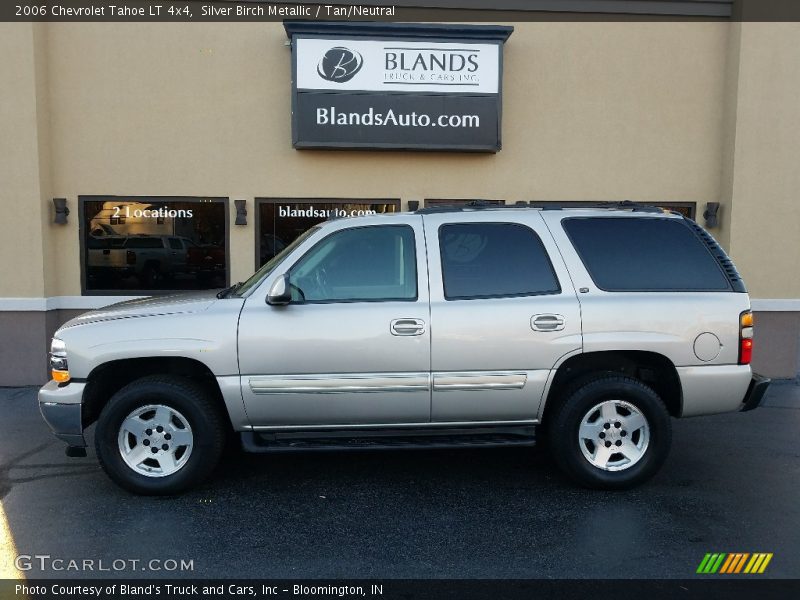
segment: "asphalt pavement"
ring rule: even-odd
[[[60,577],[121,577],[399,578],[691,578],[706,552],[767,552],[775,554],[763,577],[800,578],[800,386],[796,381],[773,384],[762,407],[752,412],[674,421],[673,450],[662,471],[648,484],[627,492],[597,492],[576,488],[555,469],[543,448],[305,454],[253,456],[229,451],[212,479],[200,488],[175,498],[136,497],[116,487],[100,470],[92,448],[85,460],[64,457],[64,445],[52,437],[37,410],[35,388],[0,388],[0,514],[14,543],[2,552],[31,557],[22,561],[26,577]]]

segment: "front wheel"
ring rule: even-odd
[[[549,418],[548,439],[553,456],[563,471],[580,484],[587,487],[605,489],[625,489],[640,484],[654,475],[662,465],[668,454],[671,442],[671,428],[670,417],[661,399],[650,387],[635,379],[614,375],[600,375],[569,389]]]
[[[111,479],[124,488],[135,493],[147,495],[164,495],[178,493],[196,484],[209,475],[219,460],[225,437],[223,418],[217,406],[202,387],[189,380],[175,377],[154,376],[142,378],[124,387],[113,396],[102,412],[98,421],[95,438],[96,451],[101,465]]]

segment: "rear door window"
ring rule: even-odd
[[[608,291],[723,291],[731,289],[728,281],[717,261],[702,241],[681,220],[664,218],[595,217],[579,218],[564,218],[562,224],[594,282],[600,289]]]
[[[539,236],[529,227],[513,223],[460,223],[442,225],[439,230],[439,239],[445,299],[450,300],[510,297],[560,293],[560,287],[547,253]]]

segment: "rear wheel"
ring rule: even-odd
[[[196,484],[209,475],[218,462],[224,444],[225,430],[223,418],[217,405],[201,387],[189,380],[176,377],[155,376],[142,378],[126,386],[114,395],[101,413],[97,426],[95,438],[96,451],[102,467],[117,484],[134,493],[150,495],[176,494]]]
[[[572,479],[587,487],[606,489],[625,489],[640,484],[654,475],[665,461],[671,442],[671,424],[669,415],[661,399],[650,387],[635,379],[614,375],[600,375],[582,382],[567,391],[560,403],[549,416],[548,441],[556,462]]]

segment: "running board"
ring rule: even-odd
[[[254,453],[318,451],[353,451],[376,450],[426,449],[484,447],[535,446],[535,428],[530,426],[506,427],[479,427],[451,429],[384,429],[360,430],[269,432],[241,432],[243,450]]]

